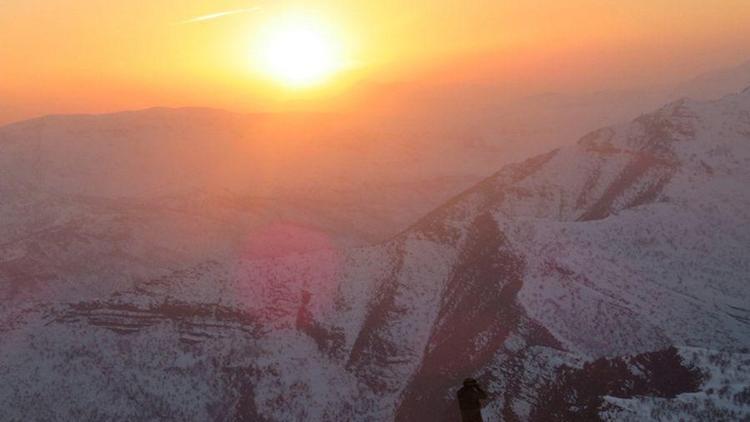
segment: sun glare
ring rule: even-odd
[[[321,22],[308,17],[288,17],[270,25],[261,38],[259,43],[260,57],[259,64],[264,73],[287,86],[297,88],[318,85],[328,80],[331,76],[342,68],[341,48],[340,44],[327,27]]]

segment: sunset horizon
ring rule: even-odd
[[[282,110],[304,99],[306,109],[325,108],[363,85],[415,85],[471,84],[495,86],[518,96],[554,92],[648,89],[750,61],[749,32],[743,18],[750,14],[747,2],[724,0],[724,8],[692,0],[675,9],[666,1],[611,5],[593,1],[561,2],[549,1],[534,5],[457,5],[448,0],[415,3],[403,8],[396,2],[338,4],[334,2],[277,3],[236,1],[188,2],[178,6],[161,0],[142,5],[115,2],[105,5],[89,0],[58,0],[43,3],[36,1],[7,3],[0,20],[7,38],[0,50],[0,93],[5,99],[0,110],[0,123],[46,114],[97,113],[161,106],[203,106],[241,112]],[[317,75],[290,76],[289,72],[318,67]],[[307,52],[307,58],[285,59],[296,47]],[[394,20],[386,17],[397,10]]]
[[[329,422],[538,422],[747,421],[750,415],[750,0],[560,0],[508,1],[160,0],[7,0],[0,3],[0,385],[0,422],[43,421]]]

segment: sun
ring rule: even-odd
[[[287,16],[270,24],[261,35],[259,42],[259,64],[263,73],[286,86],[296,88],[307,87],[322,84],[343,68],[342,51],[341,44],[330,29],[322,21],[306,16]]]

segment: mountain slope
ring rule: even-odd
[[[377,246],[268,258],[226,258],[136,282],[114,294],[78,301],[51,301],[32,307],[11,307],[4,311],[0,370],[10,382],[0,387],[0,404],[14,420],[27,416],[122,420],[172,418],[184,420],[455,420],[454,390],[464,377],[475,376],[488,388],[492,399],[485,411],[488,420],[527,420],[536,414],[541,387],[554,381],[562,365],[580,369],[587,360],[664,350],[671,346],[730,351],[740,356],[750,345],[750,292],[747,287],[750,265],[750,90],[712,102],[678,101],[621,126],[596,131],[573,145],[509,166],[440,207],[394,238]],[[633,411],[628,398],[606,398],[619,406],[602,416],[627,419]],[[748,371],[738,374],[736,382],[748,384]],[[41,404],[34,400],[39,394],[51,399]]]

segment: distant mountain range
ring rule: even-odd
[[[300,187],[285,180],[312,174],[303,191],[326,200],[338,174],[350,184],[360,169],[385,166],[373,157],[410,157],[399,142],[379,146],[369,155],[364,144],[328,146],[301,144],[277,158],[260,139],[291,140],[282,136],[250,138],[245,118],[216,112],[159,110],[105,117],[45,118],[0,129],[0,182],[3,243],[0,247],[0,404],[5,420],[356,420],[449,421],[458,417],[453,395],[463,377],[477,377],[492,397],[485,411],[487,421],[571,419],[636,420],[650,419],[739,420],[750,416],[750,89],[715,101],[678,100],[628,123],[591,132],[578,142],[507,166],[398,231],[367,247],[364,242],[388,224],[366,225],[352,247],[335,236],[379,213],[380,200],[391,196],[386,176],[359,186],[360,195],[313,212],[288,192]],[[436,177],[409,180],[406,175],[424,174],[406,158],[381,172],[423,188],[432,200],[449,191]],[[353,160],[342,174],[315,167],[319,156],[324,164]],[[249,186],[272,190],[274,199],[265,204]],[[241,180],[264,175],[273,183],[241,184]],[[323,226],[333,209],[341,218]],[[294,218],[276,218],[275,213],[290,213]]]

